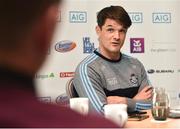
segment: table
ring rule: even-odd
[[[147,113],[149,116],[150,117],[146,119],[141,121],[127,121],[126,126],[125,124],[125,128],[180,128],[180,119],[175,119],[169,118],[168,117],[166,121],[155,121],[152,116],[151,113],[150,109],[149,111],[148,109]]]

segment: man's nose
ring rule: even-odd
[[[120,34],[117,30],[114,34],[114,39],[119,40],[120,38]]]

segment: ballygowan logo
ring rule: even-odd
[[[72,50],[76,47],[76,43],[72,41],[68,40],[63,40],[65,41],[61,41],[57,43],[56,42],[55,49],[55,50],[62,53],[71,51]]]

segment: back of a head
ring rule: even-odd
[[[97,16],[97,23],[100,28],[104,25],[105,21],[107,18],[112,19],[119,23],[120,24],[121,24],[125,27],[123,28],[128,28],[130,27],[132,23],[130,18],[128,14],[124,8],[120,6],[108,6],[110,7],[106,7],[101,10],[100,11]]]
[[[35,22],[37,18],[41,16],[44,12],[50,5],[55,4],[61,1],[62,0],[0,0],[0,18],[1,16],[0,25],[0,36],[1,34],[0,41],[0,48],[5,48],[10,47],[17,46],[18,41],[17,40],[23,36],[23,34],[27,33],[27,32],[31,27],[33,23],[34,22]],[[10,43],[12,44],[7,44]]]

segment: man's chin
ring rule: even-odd
[[[114,53],[119,53],[120,51],[119,47],[118,49],[111,49],[111,52]]]

